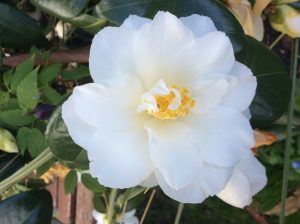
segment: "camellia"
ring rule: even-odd
[[[251,153],[251,149],[254,145],[253,132],[249,122],[249,106],[255,94],[257,82],[250,69],[235,60],[232,44],[225,33],[218,31],[210,18],[198,15],[179,18],[167,12],[158,12],[153,20],[136,16],[129,16],[120,27],[105,27],[94,37],[91,48],[89,63],[91,75],[95,83],[86,84],[75,88],[73,93],[63,105],[62,116],[74,141],[87,150],[90,162],[90,172],[101,184],[113,188],[127,188],[139,185],[149,187],[159,185],[167,196],[184,203],[199,203],[209,196],[216,195],[228,203],[238,207],[242,207],[249,204],[253,195],[263,188],[266,183],[265,169]]]

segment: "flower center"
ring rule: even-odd
[[[185,87],[179,88],[175,85],[171,85],[170,87],[167,87],[165,81],[160,80],[151,90],[143,94],[141,98],[142,103],[138,106],[137,111],[138,112],[146,111],[149,114],[159,119],[175,119],[180,116],[184,116],[188,114],[191,108],[195,107],[195,100],[191,98],[189,90]]]

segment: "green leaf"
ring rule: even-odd
[[[9,89],[9,85],[10,86],[13,75],[13,69],[11,69],[9,70],[5,72],[4,71],[3,77],[3,81],[6,87]]]
[[[27,49],[34,45],[41,47],[46,46],[48,42],[42,33],[42,32],[36,21],[21,11],[9,5],[0,2],[0,38],[1,44],[5,46],[10,47],[21,49]]]
[[[39,75],[39,79],[41,83],[45,84],[51,81],[57,76],[61,69],[62,64],[57,63],[46,67],[42,69]]]
[[[43,95],[46,98],[43,100],[47,101],[44,103],[50,103],[48,104],[56,105],[60,104],[63,100],[63,96],[60,95],[55,89],[48,85],[46,85],[42,87],[41,91]]]
[[[66,164],[70,164],[80,169],[88,169],[89,160],[88,160],[86,151],[79,146],[75,144],[71,138],[68,133],[67,128],[61,116],[61,107],[59,107],[53,114],[49,121],[46,132],[46,137],[49,145],[53,153],[59,160],[63,160]]]
[[[27,149],[31,156],[34,157],[38,155],[47,147],[47,143],[45,138],[44,136],[39,129],[35,128],[29,129],[31,128],[23,127],[18,130],[17,137],[17,141],[19,149],[22,154],[24,154],[27,147]]]
[[[89,2],[89,0],[50,0],[52,1],[46,0],[31,0],[31,3],[41,10],[47,13],[56,17],[63,18],[72,18],[78,16],[85,8]]]
[[[39,129],[35,128],[32,128],[30,131],[28,138],[28,145],[27,147],[28,151],[32,157],[36,157],[38,155],[48,146],[46,140],[44,136]]]
[[[7,92],[5,92],[0,89],[0,105],[2,109],[2,106],[6,106],[9,100],[10,96],[11,95]]]
[[[14,127],[25,126],[30,124],[36,119],[31,115],[27,115],[22,112],[22,110],[18,109],[12,109],[14,110],[9,110],[1,112],[0,113],[0,124],[2,124]]]
[[[26,149],[28,144],[28,140],[30,135],[30,129],[27,127],[23,127],[19,129],[17,135],[17,143],[19,150],[22,155],[24,155]]]
[[[103,199],[102,195],[94,194],[93,201],[93,203],[95,210],[101,213],[106,213],[106,208],[105,203]]]
[[[35,55],[33,55],[21,63],[17,66],[14,74],[11,79],[11,87],[13,91],[17,88],[18,84],[31,72],[32,72],[34,65],[35,59]]]
[[[92,191],[93,192],[97,193],[101,193],[105,191],[106,189],[105,187],[98,182],[97,178],[93,178],[90,174],[84,173],[81,176],[81,180],[85,187]]]
[[[250,106],[250,110],[252,117],[251,122],[254,128],[267,126],[276,120],[286,111],[289,100],[291,85],[289,77],[284,63],[278,56],[258,41],[250,37],[247,37],[249,47],[246,47],[247,56],[237,54],[237,60],[249,67],[257,78],[257,88],[255,98]]]
[[[1,105],[0,112],[3,111],[11,110],[15,109],[19,109],[18,100],[15,98],[9,98],[6,104],[5,105]]]
[[[8,198],[0,203],[0,208],[1,224],[12,224],[12,223],[16,224],[20,223],[29,224],[50,224],[51,222],[53,210],[53,204],[51,195],[48,191],[44,190],[34,190],[32,191],[24,192],[13,196]]]
[[[79,67],[69,71],[66,70],[62,71],[61,77],[62,75],[62,80],[76,80],[80,79],[84,77],[88,77],[90,74],[89,70],[87,66],[80,65]]]
[[[37,79],[38,68],[36,68],[36,69],[29,73],[20,83],[17,88],[17,96],[20,108],[25,112],[34,109],[38,103],[39,99],[39,95],[37,83]]]
[[[66,176],[64,180],[64,189],[66,194],[68,194],[73,193],[78,181],[77,174],[78,173],[74,170],[70,170],[68,174]]]

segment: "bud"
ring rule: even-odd
[[[270,22],[273,28],[278,31],[288,35],[289,36],[293,38],[300,37],[300,11],[290,6],[286,5],[279,5],[275,7],[275,11],[270,17]]]
[[[0,128],[0,150],[10,153],[16,153],[18,152],[18,148],[17,146],[15,137],[8,131],[2,128]]]

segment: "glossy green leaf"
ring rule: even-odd
[[[289,100],[291,85],[289,77],[284,63],[278,56],[262,44],[253,38],[247,37],[249,47],[247,47],[247,57],[244,55],[237,55],[237,60],[247,65],[252,71],[257,78],[257,89],[255,97],[250,107],[252,117],[251,122],[254,127],[263,127],[268,125],[280,118],[281,115],[286,111]]]
[[[44,190],[34,190],[32,191],[24,192],[13,196],[8,198],[0,203],[0,208],[1,224],[45,224],[50,224],[52,219],[53,208],[53,204],[51,195],[48,191]]]
[[[46,0],[31,0],[31,3],[41,10],[51,15],[61,18],[70,18],[75,17],[81,13],[85,8],[90,0],[50,0],[52,1]]]
[[[107,18],[108,19],[112,22],[116,24],[121,24],[130,14],[135,15],[144,16],[145,13],[148,6],[150,2],[153,2],[153,0],[102,0],[101,2],[94,7],[94,13],[99,17]]]
[[[9,5],[0,2],[0,40],[2,45],[6,46],[20,49],[29,48],[34,45],[41,47],[47,45],[47,41],[42,32],[36,21],[21,11]]]
[[[17,87],[16,91],[19,104],[20,108],[24,111],[29,111],[34,109],[38,103],[39,99],[38,84],[38,78],[37,76],[38,72],[38,68],[36,68],[25,77],[20,83]]]
[[[49,121],[46,132],[46,137],[49,145],[53,153],[57,158],[57,159],[61,160],[67,164],[73,166],[72,168],[76,167],[82,169],[88,169],[89,160],[88,160],[86,151],[79,146],[75,144],[69,135],[67,128],[61,116],[61,108],[58,108],[53,114]]]
[[[70,170],[68,174],[66,176],[64,180],[64,189],[66,194],[68,194],[73,193],[78,181],[77,174],[78,173],[74,170]]]
[[[102,18],[97,18],[88,14],[83,14],[69,19],[65,19],[65,21],[82,29],[89,33],[94,34],[95,34],[102,28],[107,24],[107,20]]]
[[[84,173],[81,176],[81,180],[85,187],[92,191],[93,192],[97,193],[101,193],[105,191],[106,189],[105,187],[98,182],[97,178],[93,178],[90,174]]]
[[[35,119],[32,115],[28,115],[23,112],[19,109],[12,109],[14,110],[9,110],[1,112],[0,113],[0,124],[14,127],[25,126],[31,124]]]

